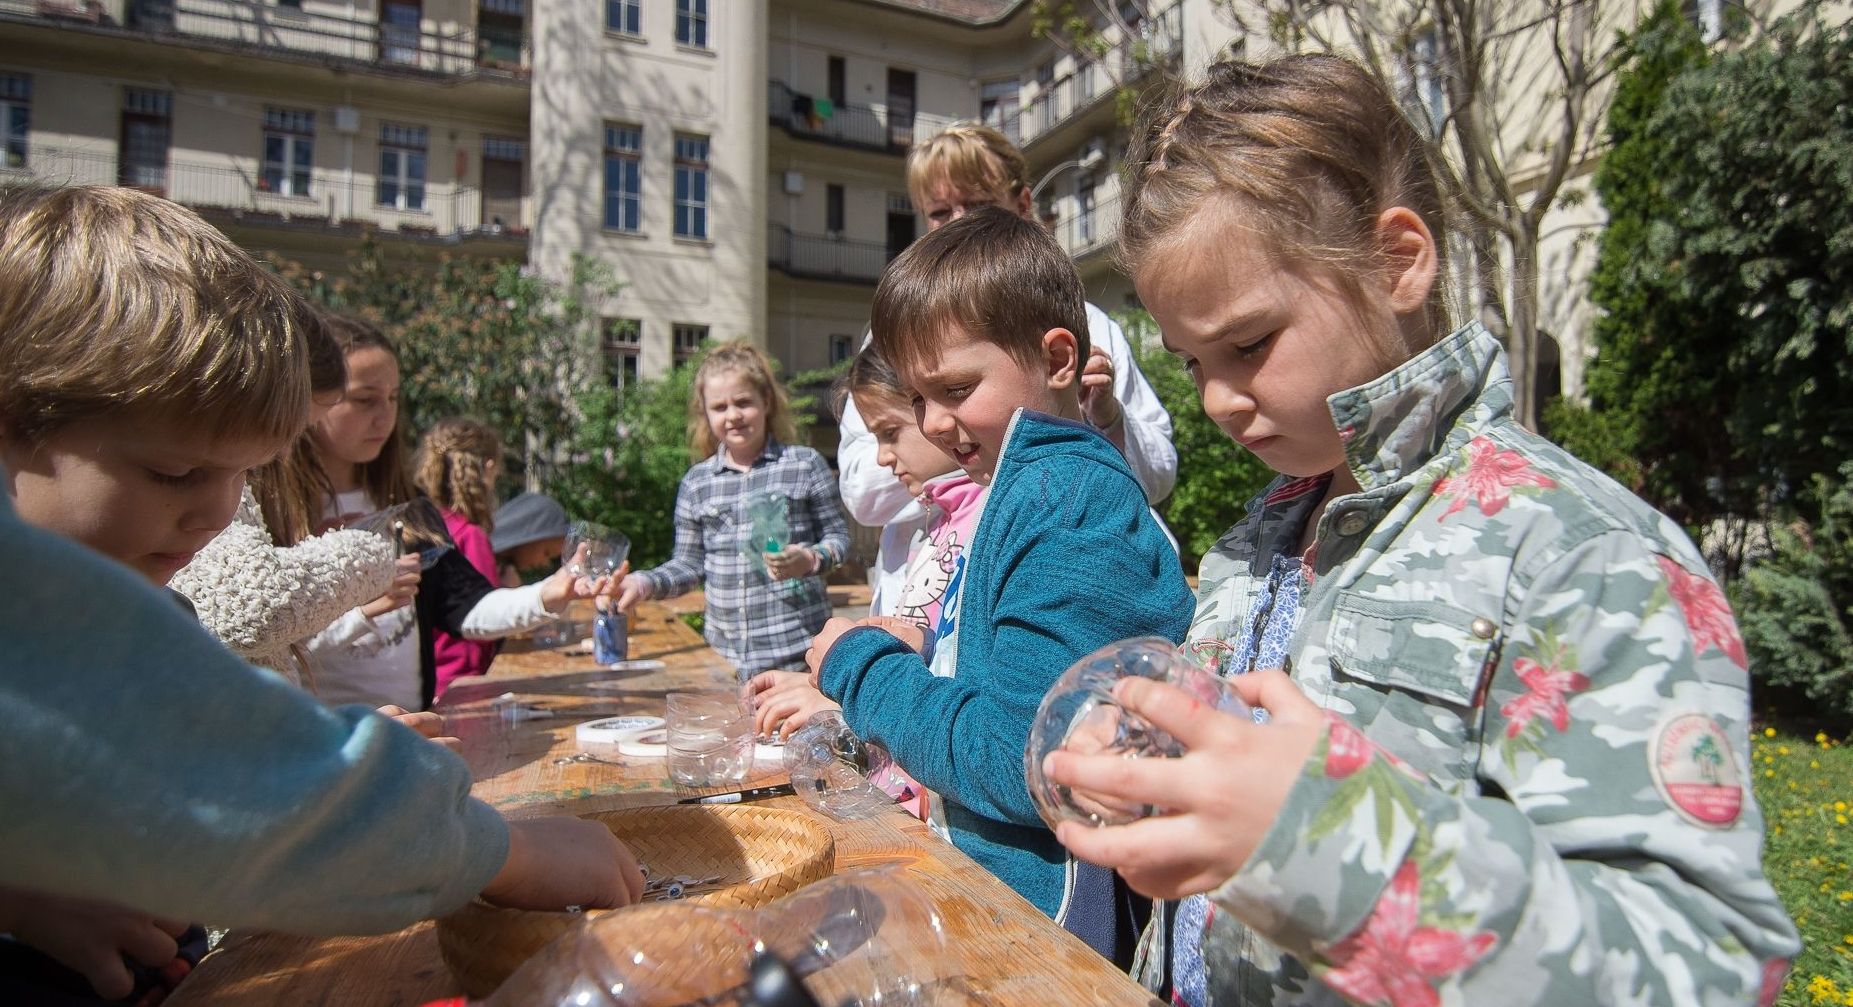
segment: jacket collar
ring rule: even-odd
[[[974,498],[982,494],[985,488],[971,479],[962,469],[936,477],[924,484],[920,499],[927,505],[939,508],[949,514],[955,514]]]
[[[1394,483],[1438,455],[1453,452],[1496,420],[1512,412],[1512,386],[1501,343],[1477,322],[1468,324],[1376,380],[1331,396],[1327,402],[1345,448],[1347,463],[1361,488],[1367,491]]]

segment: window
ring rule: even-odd
[[[674,234],[678,237],[705,239],[707,235],[709,164],[709,138],[679,134],[675,136],[674,179]]]
[[[478,62],[495,67],[520,67],[526,46],[525,27],[525,0],[480,0],[477,21],[478,47]]]
[[[632,35],[641,35],[640,14],[641,0],[606,0],[606,28],[611,31]]]
[[[829,183],[826,187],[826,214],[825,231],[831,237],[841,237],[845,229],[845,191],[843,186]]]
[[[1054,86],[1055,74],[1055,62],[1051,60],[1039,66],[1036,75],[1038,87],[1037,100],[1041,108],[1040,120],[1038,126],[1042,131],[1053,127],[1056,117]]]
[[[482,206],[481,219],[489,230],[496,233],[521,226],[524,184],[526,145],[523,140],[513,137],[484,136],[481,175]]]
[[[827,95],[831,102],[839,109],[843,108],[847,103],[846,64],[844,57],[831,55],[827,59]]]
[[[314,112],[267,107],[264,114],[263,161],[259,182],[261,191],[288,196],[309,196],[313,161]]]
[[[408,211],[423,211],[425,207],[425,192],[427,149],[427,128],[385,123],[381,126],[379,166],[375,200],[379,206]]]
[[[605,180],[604,227],[634,233],[641,228],[641,126],[607,124],[605,128]]]
[[[601,349],[606,361],[608,377],[613,388],[622,388],[636,381],[639,376],[639,362],[642,345],[642,324],[640,320],[627,318],[609,318],[605,320]]]
[[[1010,134],[1014,133],[1015,121],[1017,117],[1021,84],[1017,78],[985,82],[981,86],[980,120],[985,124]]]
[[[0,150],[0,168],[23,168],[27,165],[30,122],[30,108],[32,77],[24,74],[0,74],[0,129],[3,133],[4,148]]]
[[[708,340],[710,331],[708,325],[688,324],[679,323],[672,326],[674,358],[677,365],[691,360],[698,356],[704,343]]]
[[[385,62],[404,65],[418,65],[420,58],[422,12],[419,0],[387,0],[381,7],[379,30],[380,59]]]
[[[1073,74],[1081,102],[1091,101],[1096,92],[1095,65],[1091,58],[1084,54],[1078,58]]]
[[[125,88],[121,123],[119,184],[163,193],[166,189],[171,129],[171,92]]]
[[[679,44],[704,49],[708,48],[708,0],[677,0],[676,9],[676,40]]]
[[[850,359],[853,354],[854,340],[852,336],[839,334],[830,336],[830,344],[829,363],[834,366]]]
[[[1084,177],[1078,181],[1076,196],[1077,206],[1077,237],[1082,246],[1091,246],[1096,236],[1095,210],[1096,206],[1096,187],[1094,179],[1090,177]]]

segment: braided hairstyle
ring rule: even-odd
[[[1327,55],[1293,55],[1258,64],[1228,59],[1210,66],[1204,81],[1189,89],[1176,86],[1146,107],[1127,153],[1119,244],[1121,264],[1132,276],[1212,199],[1231,199],[1243,212],[1243,222],[1284,261],[1319,268],[1348,295],[1361,296],[1365,280],[1385,265],[1375,238],[1378,217],[1391,207],[1405,207],[1419,215],[1434,240],[1439,276],[1447,275],[1444,207],[1426,144],[1382,86],[1351,60]],[[1435,283],[1429,298],[1424,329],[1431,343],[1450,329],[1446,283]],[[1399,361],[1426,346],[1393,347]]]
[[[493,530],[494,494],[487,472],[488,465],[501,459],[504,448],[497,434],[484,423],[465,418],[448,418],[433,425],[425,435],[417,451],[413,466],[413,483],[441,508],[455,512],[487,532]]]

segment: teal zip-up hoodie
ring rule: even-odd
[[[1105,437],[1081,424],[1021,409],[1013,419],[957,590],[954,677],[935,677],[918,655],[890,634],[874,628],[853,629],[832,646],[821,667],[822,690],[841,704],[846,721],[860,736],[882,742],[909,773],[941,796],[954,844],[1068,929],[1095,943],[1074,920],[1111,907],[1083,905],[1096,895],[1111,899],[1111,879],[1104,876],[1076,891],[1076,871],[1033,805],[1024,777],[1024,754],[1033,717],[1048,688],[1075,660],[1108,643],[1153,634],[1181,642],[1195,606],[1177,557],[1127,463]]]

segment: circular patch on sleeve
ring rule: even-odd
[[[1659,727],[1649,750],[1654,783],[1668,804],[1689,821],[1705,827],[1726,828],[1736,823],[1743,805],[1744,790],[1727,734],[1709,715],[1688,712],[1670,718]]]

